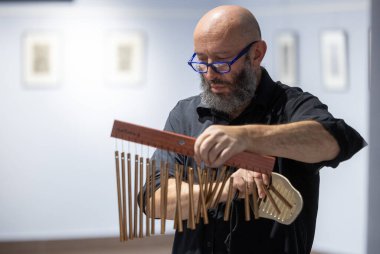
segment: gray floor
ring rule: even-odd
[[[119,239],[113,238],[89,239],[62,240],[50,241],[13,242],[0,242],[0,254],[54,254],[113,254],[139,254],[145,253],[166,254],[171,252],[171,247],[173,239],[173,235],[158,235],[141,239],[136,239],[121,243]]]
[[[0,242],[0,254],[141,254],[145,253],[164,254],[170,253],[174,235],[157,235],[153,236],[140,239],[136,239],[121,243],[118,238],[108,238],[86,239],[59,240],[49,241],[38,241],[16,242]],[[312,254],[334,254],[329,252],[312,252]]]

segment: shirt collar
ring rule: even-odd
[[[276,84],[271,78],[268,73],[266,69],[262,67],[262,73],[261,80],[258,86],[255,94],[252,100],[255,104],[261,105],[267,109],[270,107],[274,96],[273,97],[276,88]]]

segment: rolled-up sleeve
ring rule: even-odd
[[[335,117],[328,111],[328,107],[324,104],[316,97],[308,93],[302,93],[300,95],[288,100],[285,110],[289,122],[294,122],[306,120],[314,120],[321,124],[336,140],[340,148],[339,154],[333,159],[328,161],[322,162],[323,166],[328,166],[334,168],[338,166],[340,162],[347,160],[350,158],[361,149],[367,145],[366,142],[360,134],[343,120]]]

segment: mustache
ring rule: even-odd
[[[206,80],[203,76],[202,78],[203,82],[209,84],[207,85],[217,84],[221,84],[229,86],[235,86],[232,83],[218,78],[215,78],[211,80]]]

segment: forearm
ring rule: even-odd
[[[249,151],[261,154],[270,155],[280,157],[288,158],[309,163],[314,163],[335,158],[339,152],[339,146],[336,141],[329,132],[326,131],[321,124],[315,121],[304,121],[300,122],[278,125],[249,125],[243,126],[242,133],[251,138],[246,139],[247,144],[246,145]]]
[[[176,187],[176,183],[175,179],[171,178],[168,181],[168,193],[167,200],[166,215],[166,219],[174,220],[175,215],[176,206],[177,200]],[[188,219],[189,215],[189,184],[182,181],[181,186],[181,193],[180,200],[181,198],[182,216],[182,220]],[[155,191],[155,216],[160,219],[161,216],[161,187]],[[193,187],[194,207],[196,212],[198,202],[199,190],[199,185],[195,184],[194,183]]]

